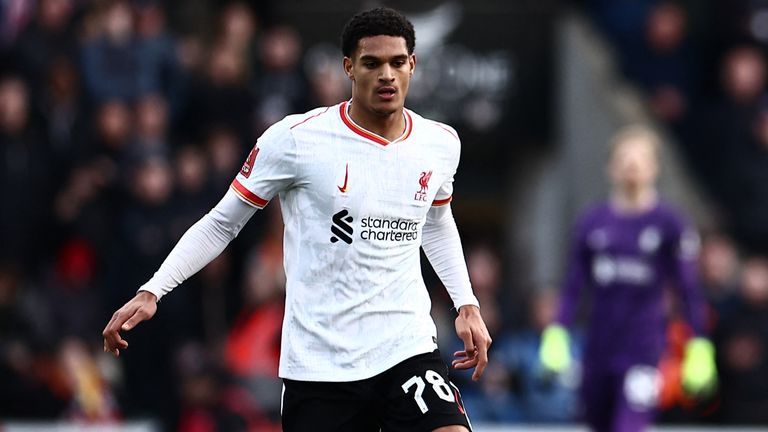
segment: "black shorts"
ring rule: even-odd
[[[309,382],[284,379],[284,389],[282,411],[283,432],[428,432],[440,427],[452,425],[462,425],[472,430],[458,390],[449,380],[448,371],[437,350],[410,358],[380,374],[364,380],[348,382]]]

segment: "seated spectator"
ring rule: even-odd
[[[732,314],[738,303],[737,296],[738,253],[732,240],[726,234],[715,232],[704,235],[700,257],[700,268],[701,282],[710,310],[710,328],[715,327],[721,318]]]
[[[77,42],[75,36],[73,17],[76,7],[74,0],[42,0],[37,3],[37,8],[31,22],[20,36],[16,44],[18,62],[24,74],[36,84],[42,84],[53,61],[61,57],[74,58],[77,54]]]
[[[690,120],[684,140],[685,149],[694,169],[705,188],[713,195],[738,242],[749,241],[751,237],[763,235],[767,200],[761,194],[762,189],[761,182],[757,181],[768,166],[764,166],[766,159],[757,152],[755,125],[766,84],[766,61],[762,52],[757,47],[750,45],[739,45],[728,51],[722,60],[721,79],[721,93],[716,101],[703,107]]]
[[[199,142],[205,139],[205,135],[211,128],[223,126],[235,131],[238,141],[252,143],[256,136],[252,123],[254,108],[254,99],[248,87],[249,73],[245,58],[239,51],[224,45],[215,45],[209,50],[203,73],[191,78],[186,101],[181,120],[185,128],[181,132],[183,137],[191,141]]]
[[[61,56],[50,60],[50,65],[46,71],[43,83],[37,91],[37,96],[35,102],[35,113],[44,123],[50,150],[50,157],[56,177],[67,176],[75,161],[74,155],[83,154],[88,124],[90,119],[85,110],[81,89],[80,74],[72,57]]]
[[[721,401],[720,414],[722,422],[740,424],[766,424],[768,420],[768,412],[765,408],[768,404],[768,259],[762,256],[753,256],[746,260],[743,267],[739,291],[740,305],[730,314],[723,317],[715,333],[715,340],[718,347],[718,369],[721,375]]]
[[[142,62],[143,73],[139,85],[143,93],[149,93],[157,95],[167,100],[172,117],[176,117],[181,107],[183,86],[186,78],[180,65],[176,38],[166,26],[166,17],[162,2],[155,0],[134,1],[134,7],[136,19],[136,37],[138,41],[139,57]]]
[[[101,29],[93,38],[84,42],[81,52],[84,84],[90,98],[97,103],[112,99],[116,99],[125,102],[133,102],[142,92],[140,85],[140,79],[143,75],[142,70],[144,66],[140,57],[139,46],[133,31],[133,17],[129,2],[119,0],[109,3],[99,16]]]
[[[39,244],[31,239],[46,239],[52,226],[48,223],[52,190],[55,184],[52,178],[47,144],[39,130],[32,122],[30,115],[30,100],[27,84],[18,76],[9,75],[0,78],[0,194],[6,204],[0,206],[0,244],[4,245],[0,251],[0,258],[21,260],[26,269],[32,270],[40,261]]]
[[[278,26],[268,30],[259,43],[259,61],[252,85],[258,101],[256,113],[256,126],[259,134],[269,125],[294,112],[301,112],[310,109],[308,99],[309,87],[302,68],[301,59],[301,40],[299,34],[294,28],[287,26]]]
[[[37,328],[40,302],[29,300],[28,282],[24,277],[19,267],[6,262],[0,262],[0,383],[0,418],[26,419],[30,420],[53,419],[59,417],[64,410],[68,401],[66,395],[58,394],[50,379],[52,368],[43,348],[49,345]]]
[[[643,42],[637,49],[623,53],[623,69],[625,74],[639,84],[648,94],[650,108],[657,117],[671,125],[676,126],[686,114],[690,101],[690,94],[696,83],[695,70],[692,66],[691,51],[687,45],[686,34],[687,18],[686,11],[679,5],[669,2],[662,2],[652,8],[647,19]]]
[[[171,145],[169,141],[168,126],[168,108],[166,100],[160,94],[147,94],[140,97],[134,107],[135,128],[134,128],[130,152],[133,158],[140,159],[150,155],[168,157],[171,151]]]

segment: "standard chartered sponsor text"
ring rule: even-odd
[[[413,241],[418,239],[418,221],[399,219],[388,219],[369,217],[365,217],[361,219],[361,230],[360,235],[363,240],[392,241],[398,242],[403,241]]]

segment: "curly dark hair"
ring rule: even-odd
[[[415,46],[415,32],[412,23],[403,15],[399,12],[393,9],[384,7],[380,7],[355,14],[346,25],[342,33],[341,40],[341,44],[342,52],[345,57],[352,57],[353,52],[357,49],[358,43],[362,38],[381,35],[400,37],[405,38],[407,49],[409,54],[413,53]]]

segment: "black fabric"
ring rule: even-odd
[[[452,425],[462,425],[471,430],[458,389],[450,382],[448,370],[437,351],[415,356],[372,378],[350,382],[311,382],[284,380],[285,391],[283,397],[282,423],[284,432],[303,432],[307,431],[328,432],[354,431],[359,432],[428,432],[440,427]],[[420,397],[423,401],[421,408],[417,401],[416,392],[421,387]]]

